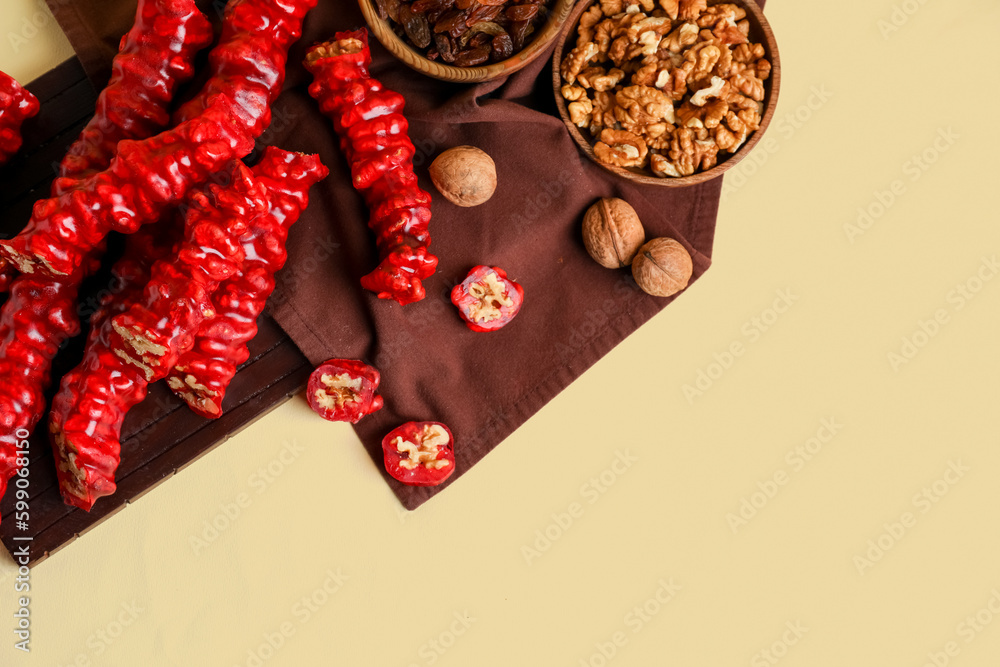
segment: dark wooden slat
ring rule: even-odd
[[[83,67],[75,57],[65,61],[57,67],[40,76],[28,84],[27,88],[36,96],[43,105],[54,97],[60,94],[77,83],[87,79]],[[96,97],[91,86],[92,95]]]

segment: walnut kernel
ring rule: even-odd
[[[733,2],[698,0],[598,0],[582,17],[578,26],[576,47],[567,52],[561,63],[562,89],[571,123],[591,133],[595,158],[605,164],[633,169],[649,168],[656,176],[686,176],[713,168],[718,163],[720,150],[725,158],[745,144],[750,134],[759,130],[772,67],[763,44],[749,43],[750,23],[747,10]]]
[[[645,164],[648,154],[648,147],[641,137],[625,130],[615,130],[606,128],[601,131],[600,140],[594,147],[595,154],[603,163],[623,167],[640,167]]]
[[[407,455],[407,458],[400,461],[399,465],[405,469],[412,470],[421,465],[428,469],[440,469],[452,464],[449,460],[437,460],[440,447],[445,446],[449,443],[450,439],[447,433],[441,426],[434,424],[423,427],[423,431],[416,436],[416,443],[405,440],[400,436],[396,437],[392,443],[398,453]]]

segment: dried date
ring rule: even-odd
[[[546,19],[553,0],[400,0],[374,0],[380,17],[392,23],[394,31],[413,46],[425,53],[426,57],[463,67],[470,67],[505,60],[524,48]]]
[[[399,8],[399,18],[404,30],[405,34],[414,45],[420,48],[425,48],[429,46],[431,42],[431,34],[429,25],[426,16],[420,13],[414,13],[409,5],[403,5]]]
[[[400,0],[375,0],[379,15],[383,20],[390,19],[395,22],[399,21]]]
[[[468,46],[472,48],[477,48],[490,45],[492,40],[492,36],[486,33],[476,33],[468,43]]]
[[[428,14],[427,13],[444,11],[453,7],[455,3],[454,0],[415,0],[411,6],[411,12]]]
[[[506,59],[513,55],[513,43],[509,34],[505,33],[500,35],[495,36],[492,41],[492,57],[494,61],[498,61]]]
[[[454,65],[465,67],[476,66],[484,63],[488,60],[491,53],[491,48],[487,46],[477,46],[460,52],[456,57]]]
[[[475,27],[476,24],[484,22],[493,22],[501,13],[503,7],[499,5],[495,6],[483,5],[479,5],[471,10],[466,21],[466,25],[471,29]]]
[[[434,37],[435,44],[442,60],[448,63],[454,63],[455,59],[455,50],[453,41],[446,34],[435,34]]]
[[[539,5],[535,4],[525,4],[521,5],[514,5],[506,10],[506,17],[513,22],[520,21],[531,21],[538,13],[539,9]]]
[[[468,17],[468,12],[461,10],[452,10],[443,15],[434,25],[433,29],[435,33],[448,33],[453,37],[457,38],[468,29],[465,25],[465,21]],[[454,34],[457,30],[459,34]]]
[[[527,38],[533,30],[533,23],[530,21],[516,21],[511,23],[509,30],[515,52],[523,49],[527,42]]]

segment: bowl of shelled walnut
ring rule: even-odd
[[[596,0],[578,4],[557,42],[553,62],[553,80],[557,105],[570,134],[591,159],[614,173],[639,183],[670,187],[694,185],[718,177],[743,159],[761,139],[775,111],[780,85],[780,61],[775,37],[759,6],[751,0]]]
[[[412,69],[437,79],[462,83],[487,81],[516,72],[541,55],[558,35],[574,7],[574,0],[359,0],[359,4],[371,31],[387,50]]]

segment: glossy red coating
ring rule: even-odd
[[[194,75],[194,55],[213,41],[212,23],[196,7],[194,0],[139,0],[133,26],[122,38],[118,53],[112,62],[112,78],[98,98],[95,114],[60,164],[59,179],[54,183],[55,193],[62,193],[73,187],[77,181],[107,168],[115,154],[119,141],[146,138],[159,132],[170,124],[169,107],[177,88]]]
[[[85,178],[110,167],[119,140],[144,139],[158,132],[169,120],[168,108],[177,86],[192,76],[194,55],[211,40],[211,25],[190,0],[139,0],[134,27],[123,38],[112,65],[113,75],[108,87],[99,95],[94,117],[69,149],[52,186],[52,197],[78,187]],[[0,322],[15,321],[12,343],[0,348],[0,364],[4,369],[5,385],[27,396],[40,394],[50,382],[51,357],[65,340],[79,332],[79,317],[95,308],[88,304],[75,305],[78,283],[98,267],[103,242],[82,256],[80,271],[64,278],[25,275],[12,281],[12,294],[0,313]],[[116,293],[105,293],[93,316],[95,338],[100,332],[100,325],[120,296],[129,293],[129,282],[139,268],[125,259],[114,268]],[[21,403],[16,419],[22,434],[36,424],[44,413],[45,401]],[[18,372],[24,363],[17,361],[27,340],[44,353],[35,357],[28,372]],[[117,359],[105,359],[93,369],[99,380],[114,382]],[[128,240],[129,255],[151,240],[138,234]],[[26,315],[48,313],[48,326],[32,322]],[[10,443],[0,444],[0,459],[9,460]],[[65,465],[57,473],[62,481],[69,472]],[[145,395],[145,384],[140,385],[137,400]],[[13,267],[7,266],[3,274],[12,275]],[[105,405],[98,401],[88,407]]]
[[[362,194],[370,211],[369,226],[375,234],[380,260],[378,267],[361,279],[361,285],[383,299],[393,299],[403,305],[424,299],[425,293],[422,281],[433,275],[439,260],[429,252],[430,195],[418,186],[412,163],[415,148],[408,136],[408,124],[402,113],[406,102],[399,93],[384,88],[368,71],[371,60],[367,30],[336,33],[334,41],[314,46],[307,54],[305,65],[315,78],[308,91],[319,103],[321,111],[332,120],[351,170],[353,185]],[[360,42],[361,50],[354,50],[351,45]]]
[[[164,377],[175,359],[190,347],[197,327],[212,311],[210,296],[220,280],[235,273],[244,253],[236,238],[246,230],[250,219],[268,207],[267,193],[240,162],[231,165],[231,183],[226,187],[217,184],[191,194],[187,202],[184,238],[172,249],[139,236],[135,254],[116,264],[115,271],[126,277],[125,288],[105,303],[95,315],[83,362],[63,379],[52,406],[49,424],[62,494],[67,503],[89,510],[98,498],[115,492],[114,474],[120,459],[120,430],[125,414],[145,397],[148,383]],[[152,344],[164,346],[161,354],[149,347],[141,355],[122,335],[135,335]],[[148,269],[149,282],[142,281]]]
[[[225,185],[211,184],[206,191],[195,191],[188,197],[184,238],[171,255],[153,264],[149,282],[129,309],[112,318],[111,348],[122,359],[143,371],[147,380],[151,382],[166,376],[181,354],[191,348],[200,324],[216,315],[211,297],[221,282],[238,274],[245,258],[245,251],[240,239],[270,207],[270,198],[266,189],[241,162],[236,161],[226,172]]]
[[[25,120],[34,116],[39,112],[40,106],[36,97],[26,90],[12,77],[0,71],[0,164],[7,162],[13,154],[19,150],[22,144],[21,127]]]
[[[222,415],[222,400],[238,366],[250,357],[247,345],[257,333],[257,321],[275,287],[274,275],[286,262],[285,244],[289,228],[296,222],[308,204],[308,191],[312,185],[326,177],[328,171],[317,156],[289,152],[268,146],[261,160],[251,171],[270,194],[270,210],[256,220],[240,239],[246,257],[238,274],[220,284],[213,297],[215,316],[200,325],[192,349],[181,355],[167,379],[170,388],[197,413],[213,419]]]
[[[49,383],[52,360],[62,344],[69,338],[79,333],[79,320],[76,313],[77,284],[69,282],[52,281],[41,277],[23,276],[14,281],[9,298],[0,312],[0,391],[0,498],[4,492],[7,482],[25,462],[19,455],[19,444],[27,438],[43,415],[46,405],[44,393]]]
[[[114,479],[120,459],[120,433],[123,420],[128,411],[146,396],[148,384],[141,372],[120,359],[111,351],[108,339],[110,324],[94,331],[89,340],[83,362],[62,378],[59,391],[53,400],[49,418],[49,428],[61,494],[66,503],[89,511],[98,498],[114,493],[116,487]]]
[[[218,43],[209,54],[211,77],[197,96],[181,107],[175,115],[175,122],[181,122],[199,115],[212,106],[221,95],[230,106],[231,112],[246,132],[256,138],[271,124],[270,106],[279,95],[284,81],[289,47],[301,37],[303,18],[316,5],[318,0],[231,0],[225,7],[222,32]]]
[[[183,128],[197,124],[201,129],[161,145],[176,152],[176,161],[164,152],[164,160],[157,163],[156,146],[148,147],[155,164],[175,171],[159,179],[160,195],[170,195],[174,201],[233,158],[248,154],[254,141],[270,122],[270,111],[259,103],[265,94],[270,103],[280,91],[286,57],[282,52],[299,36],[303,15],[316,4],[316,0],[233,0],[227,5],[220,41],[210,55],[211,76],[200,94],[178,112],[174,120]],[[120,429],[125,413],[146,395],[147,374],[113,353],[111,320],[141,303],[153,264],[170,252],[170,243],[156,243],[170,236],[169,224],[164,235],[135,233],[128,240],[126,253],[113,270],[120,283],[120,291],[103,301],[92,319],[93,327],[83,364],[65,377],[54,403],[50,425],[59,473],[60,488],[67,503],[89,510],[97,498],[115,492],[114,476],[120,457]],[[134,208],[129,201],[121,215],[128,228],[134,227],[137,215],[154,208],[139,201]],[[186,138],[203,144],[204,152],[189,152],[184,146]],[[223,136],[214,136],[208,121],[223,120]],[[60,249],[69,259],[75,259],[72,249]],[[159,177],[150,173],[149,185]],[[156,219],[155,214],[139,224]],[[114,189],[104,189],[114,197]]]
[[[122,422],[127,412],[145,397],[148,383],[140,372],[116,356],[110,349],[111,318],[127,309],[141,294],[149,279],[153,263],[170,254],[175,234],[171,228],[163,229],[157,224],[144,227],[127,239],[125,253],[112,269],[114,290],[103,298],[90,319],[91,329],[83,362],[63,377],[50,411],[49,426],[61,494],[68,504],[88,510],[99,497],[113,493],[115,489],[114,477],[119,461],[119,439]]]
[[[0,294],[7,293],[9,290],[12,283],[16,278],[18,274],[15,268],[9,264],[1,260],[0,261]]]
[[[118,153],[109,168],[90,177],[64,195],[36,202],[28,226],[14,238],[0,242],[0,253],[24,273],[40,273],[56,277],[73,274],[79,271],[85,257],[112,231],[134,233],[140,226],[158,220],[170,204],[180,200],[194,187],[205,182],[233,159],[245,156],[253,149],[254,142],[233,119],[228,106],[222,99],[202,114],[167,131],[140,141],[123,141],[118,146]]]

